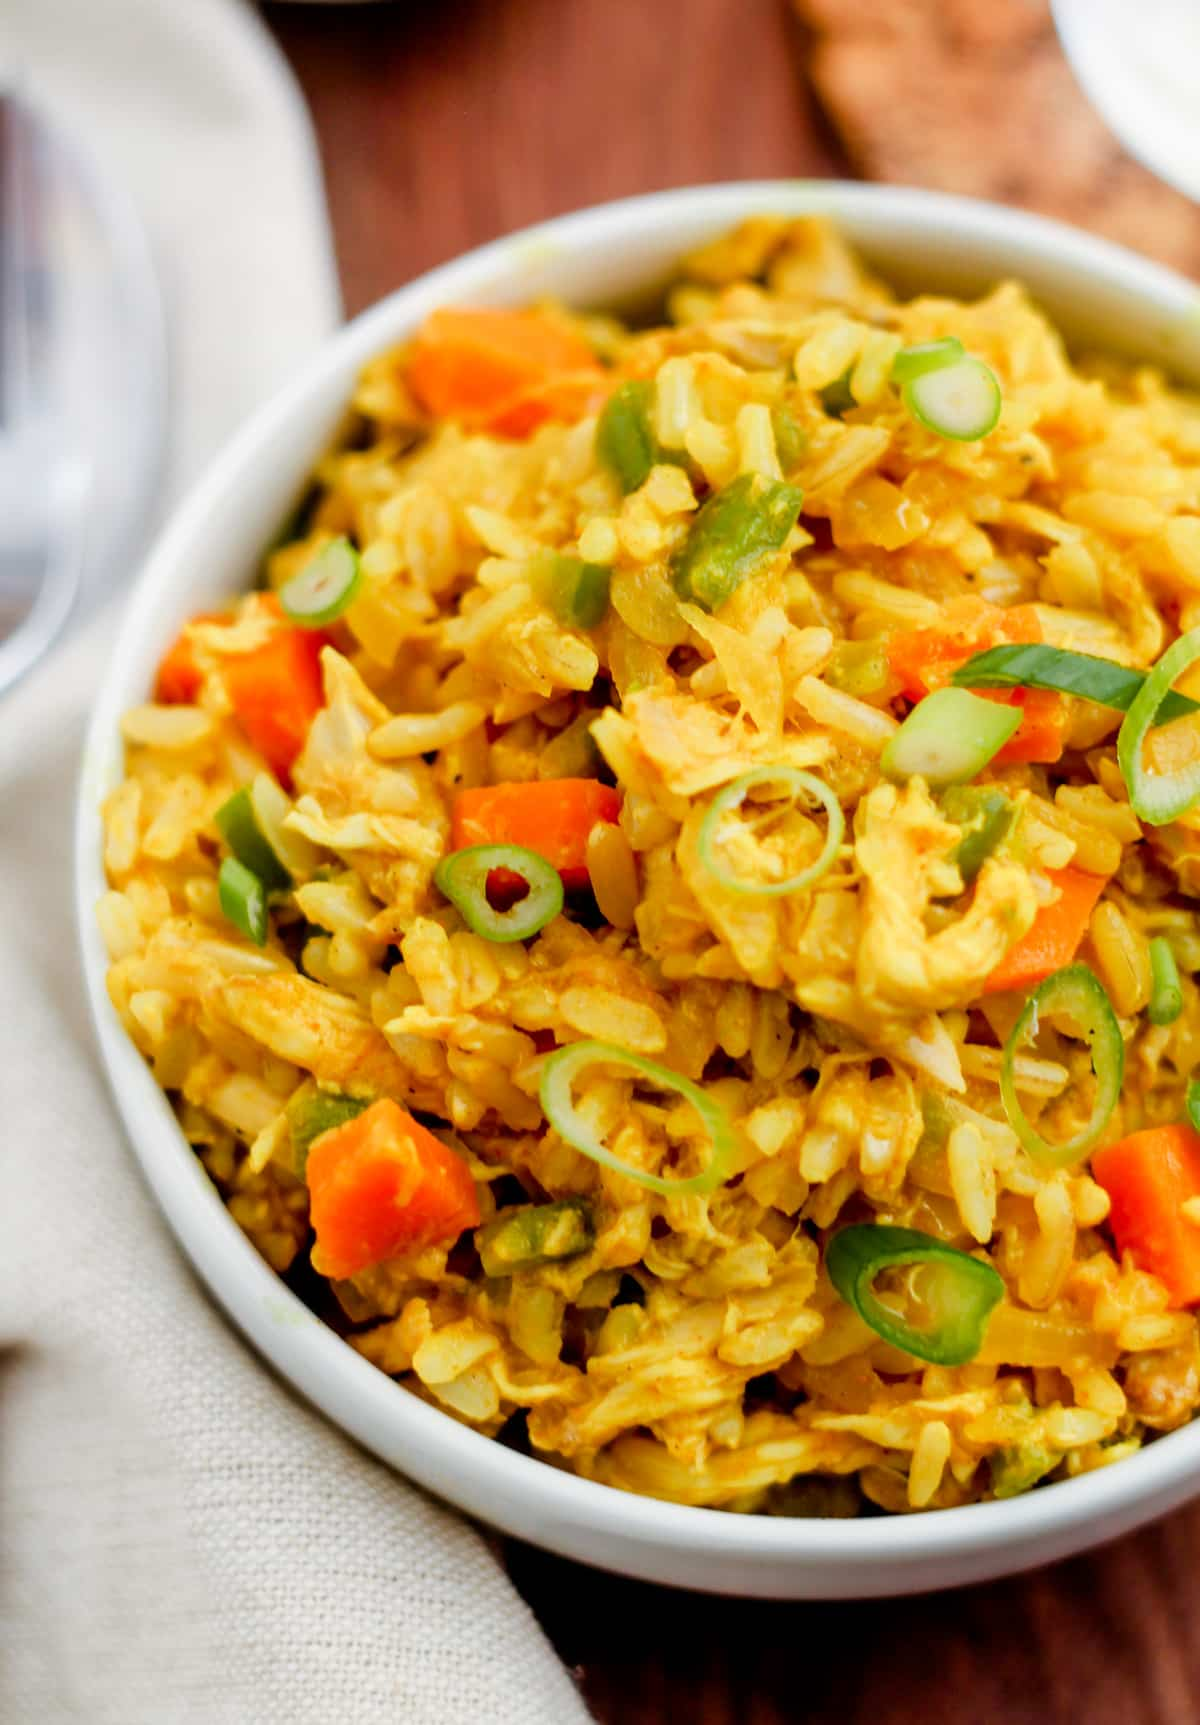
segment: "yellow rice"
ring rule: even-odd
[[[305,534],[267,559],[276,587],[335,533],[360,546],[365,583],[324,656],[326,703],[295,770],[295,826],[324,860],[259,951],[220,915],[214,810],[263,766],[232,717],[220,669],[268,626],[253,594],[200,632],[204,680],[194,706],[141,705],[125,717],[126,777],[105,805],[109,891],[99,907],[113,1002],[238,1223],[280,1273],[303,1267],[311,1238],[283,1110],[301,1084],[389,1095],[435,1119],[471,1160],[486,1217],[514,1192],[591,1200],[597,1237],[587,1254],[489,1282],[469,1252],[432,1247],[335,1285],[350,1344],[413,1391],[489,1435],[523,1426],[535,1454],[609,1484],[690,1504],[799,1513],[899,1512],[971,1502],[1037,1477],[1099,1468],[1190,1417],[1200,1401],[1197,1325],[1154,1277],[1119,1259],[1105,1228],[1108,1199],[1086,1170],[1038,1167],[1020,1146],[999,1102],[1000,1049],[1019,1004],[980,985],[1049,892],[1044,871],[1074,864],[1111,876],[1081,954],[1106,984],[1126,1040],[1126,1083],[1108,1136],[1176,1117],[1200,1051],[1200,1002],[1189,973],[1175,1024],[1147,1024],[1148,936],[1165,932],[1196,968],[1200,819],[1143,829],[1115,767],[1115,714],[1072,702],[1066,767],[1008,766],[992,776],[1024,801],[1023,849],[981,876],[972,912],[932,910],[928,855],[956,839],[921,782],[891,787],[878,770],[897,712],[837,675],[846,647],[937,622],[952,599],[1038,605],[1046,640],[1144,667],[1200,615],[1200,413],[1149,368],[1079,367],[1017,283],[969,303],[929,297],[898,304],[822,223],[756,220],[683,266],[663,327],[629,333],[602,319],[580,324],[623,374],[653,380],[656,431],[689,465],[661,465],[627,498],[596,458],[594,417],[509,441],[422,421],[404,384],[404,353],[381,354],[360,381],[354,437],[322,462]],[[600,921],[559,917],[528,945],[489,945],[432,888],[461,787],[572,774],[583,712],[624,801],[619,826],[595,832],[587,854]],[[736,1123],[738,1176],[710,1196],[659,1196],[585,1158],[545,1125],[537,1094],[546,1047],[584,1036],[618,1042],[706,1085]],[[897,1222],[988,1258],[1007,1287],[974,1362],[956,1369],[922,1364],[879,1339],[830,1286],[821,1251],[831,1231],[849,1219]],[[730,894],[701,865],[696,837],[711,794],[754,765],[784,760],[825,777],[848,813],[843,852],[814,889],[771,899]],[[808,440],[790,475],[805,491],[802,519],[781,551],[714,616],[679,600],[667,572],[705,487],[781,472],[772,412],[783,407]],[[1004,392],[1000,427],[974,445],[942,441],[912,422],[887,379],[897,349],[953,333],[993,368]],[[627,1163],[669,1173],[693,1124],[598,1069],[577,1100]],[[541,548],[567,549],[612,568],[611,610],[594,631],[566,630],[533,594],[528,559]],[[1026,1052],[1016,1064],[1026,1108],[1083,1097],[1081,1067]],[[929,1095],[953,1101],[953,1127],[939,1139],[927,1127]],[[854,407],[831,418],[819,391],[846,375]],[[803,861],[812,857],[813,821],[787,828]]]

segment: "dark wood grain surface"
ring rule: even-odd
[[[387,4],[346,8],[269,6],[264,10],[299,74],[312,106],[322,149],[347,307],[352,313],[425,268],[505,232],[551,215],[619,196],[689,183],[763,176],[833,175],[844,170],[844,159],[820,121],[806,84],[800,30],[784,0],[391,0]]]
[[[807,42],[785,0],[396,0],[359,8],[267,6],[266,15],[299,75],[317,120],[348,310],[355,311],[422,269],[515,227],[586,203],[671,185],[754,176],[821,176],[845,171],[844,158],[814,105],[806,79]],[[1200,1718],[1200,1508],[1098,1552],[1024,1578],[922,1599],[833,1605],[788,1605],[711,1599],[620,1581],[515,1545],[508,1554],[514,1578],[580,1680],[602,1725],[1079,1725],[1191,1725]]]

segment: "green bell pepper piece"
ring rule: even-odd
[[[783,482],[769,482],[745,473],[707,499],[693,519],[686,541],[672,562],[673,582],[681,596],[712,612],[719,608],[760,564],[783,546],[799,515],[803,494],[799,488]]]

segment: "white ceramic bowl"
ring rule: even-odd
[[[917,191],[836,183],[786,182],[720,186],[659,194],[572,215],[486,247],[401,289],[346,328],[238,435],[187,500],[156,545],[136,589],[95,710],[82,771],[77,824],[78,912],[88,988],[104,1063],[138,1159],[172,1229],[203,1279],[245,1336],[311,1403],[402,1473],[486,1522],[564,1555],[651,1580],[720,1592],[802,1599],[888,1595],[995,1577],[1093,1545],[1157,1516],[1200,1490],[1200,1423],[1171,1435],[1119,1465],[1018,1498],[909,1517],[832,1521],[757,1518],[656,1502],[585,1481],[481,1437],[408,1393],[358,1356],[283,1286],[232,1222],[175,1122],[169,1105],[118,1024],[103,987],[106,959],[93,919],[103,885],[98,805],[120,773],[119,714],[146,696],[157,659],[184,619],[243,588],[335,426],[361,364],[446,302],[514,303],[545,292],[589,308],[617,301],[664,278],[679,254],[752,212],[827,213],[898,285],[972,293],[1007,275],[1022,278],[1072,337],[1160,362],[1191,383],[1200,382],[1200,325],[1196,288],[1157,266],[1057,224],[1000,208]]]

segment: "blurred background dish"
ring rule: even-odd
[[[1087,95],[1126,148],[1157,175],[1195,200],[1200,200],[1200,132],[1196,112],[1196,78],[1200,63],[1200,6],[1189,0],[1073,0],[1052,0],[1055,19],[1067,56]]]
[[[1180,193],[1123,151],[1103,102],[1094,108],[1064,52],[1050,0],[1010,0],[998,6],[986,0],[792,0],[808,32],[807,67],[815,92],[856,170],[868,178],[980,196],[1064,218],[1192,273],[1200,266],[1200,213]],[[1060,25],[1070,12],[1070,47],[1085,38],[1088,50],[1111,61],[1117,83],[1126,76],[1135,9],[1140,33],[1149,17],[1192,12],[1192,0],[1157,0],[1136,9],[1133,0],[1061,0]]]

